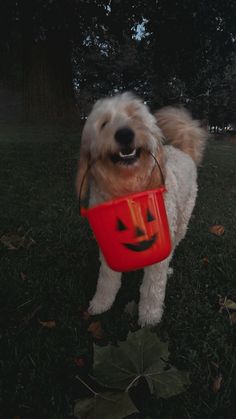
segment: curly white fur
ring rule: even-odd
[[[143,281],[140,289],[139,320],[142,327],[147,324],[153,325],[159,322],[162,316],[169,263],[175,248],[186,233],[189,220],[194,207],[197,193],[197,174],[196,165],[200,162],[203,152],[206,134],[197,121],[193,121],[186,110],[177,108],[165,108],[161,110],[154,116],[144,104],[130,93],[126,93],[110,98],[104,99],[97,102],[88,118],[83,131],[79,167],[77,179],[77,190],[80,190],[82,180],[91,161],[97,161],[92,167],[87,183],[90,183],[90,205],[98,204],[105,200],[131,193],[159,187],[161,183],[161,175],[149,153],[144,152],[152,152],[158,159],[165,177],[165,183],[167,190],[165,197],[165,202],[172,240],[172,253],[168,258],[160,263],[145,268]],[[108,267],[101,253],[101,265],[96,292],[90,303],[89,310],[91,314],[102,313],[110,308],[121,285],[121,273],[114,271]],[[120,151],[114,137],[115,133],[122,127],[131,128],[135,134],[134,147],[143,149],[140,158],[131,165],[119,165],[112,163],[109,156]]]

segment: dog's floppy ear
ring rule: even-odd
[[[89,149],[89,143],[88,139],[86,125],[83,130],[82,134],[80,150],[80,155],[78,164],[78,168],[76,178],[76,189],[77,195],[80,199],[81,200],[85,199],[88,189],[89,172],[89,168],[91,161],[91,159]]]

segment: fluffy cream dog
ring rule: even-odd
[[[175,248],[186,233],[188,223],[195,203],[197,192],[197,174],[196,165],[200,163],[205,144],[206,134],[197,121],[193,120],[186,110],[178,108],[166,107],[152,115],[144,103],[130,93],[123,93],[111,98],[102,99],[96,102],[85,124],[82,136],[79,166],[77,177],[77,192],[81,190],[82,181],[82,195],[90,185],[90,205],[94,205],[110,199],[131,193],[160,187],[162,180],[160,170],[151,154],[155,156],[159,163],[164,175],[166,188],[165,201],[172,240],[172,253],[167,259],[157,264],[145,268],[143,280],[140,290],[139,315],[139,321],[142,326],[148,324],[153,325],[159,322],[162,317],[167,277],[168,267]],[[121,284],[121,273],[111,270],[107,265],[101,253],[101,265],[96,292],[89,306],[89,313],[94,314],[99,314],[109,309],[113,303]]]

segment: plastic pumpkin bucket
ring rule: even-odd
[[[168,221],[163,196],[165,189],[163,186],[158,189],[150,190],[121,197],[87,209],[82,208],[81,214],[88,219],[97,241],[107,263],[113,270],[122,272],[140,269],[146,266],[154,264],[167,258],[171,251],[171,242]]]

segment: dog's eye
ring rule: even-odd
[[[101,125],[100,129],[101,127],[101,130],[107,125],[108,121],[104,121]]]
[[[149,209],[147,209],[147,221],[150,222],[155,220],[155,218],[152,213],[151,213]]]
[[[118,218],[117,221],[117,229],[118,231],[122,231],[127,230],[127,228],[122,221]]]

